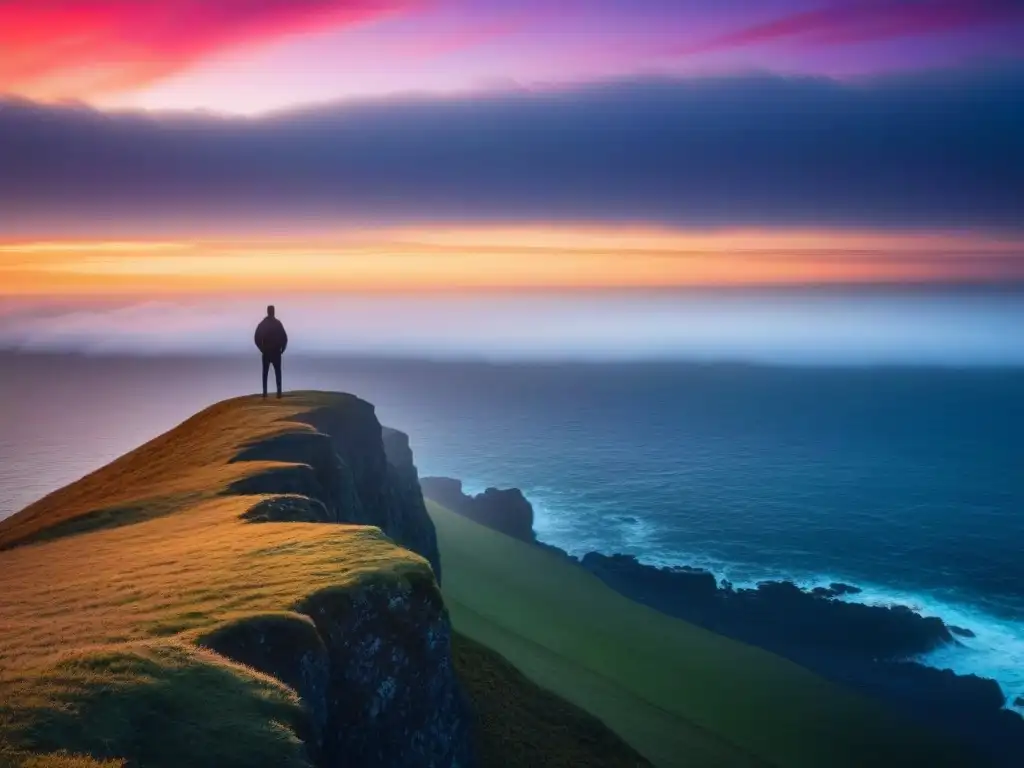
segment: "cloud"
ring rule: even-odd
[[[733,48],[779,42],[794,42],[798,44],[825,45],[860,43],[951,31],[984,24],[1024,22],[1024,4],[1017,0],[872,0],[853,2],[846,0],[815,9],[784,15],[774,20],[750,26],[702,41],[677,47],[674,52],[681,55],[698,54]]]
[[[30,2],[0,1],[0,91],[44,98],[73,92],[84,97],[136,87],[182,69],[225,48],[261,44],[293,32],[351,23],[386,13],[399,5],[410,5],[399,0],[179,0],[36,0]]]
[[[187,115],[106,114],[83,107],[52,107],[23,102],[0,102],[0,235],[50,236],[62,232],[121,237],[167,231],[222,231],[228,234],[335,227],[349,221],[382,223],[434,221],[643,221],[679,225],[726,226],[1021,227],[1020,205],[1024,192],[1024,70],[893,76],[850,84],[824,79],[761,76],[689,80],[649,79],[540,91],[522,91],[448,99],[411,99],[330,106],[256,119]]]

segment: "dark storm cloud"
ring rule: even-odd
[[[174,225],[223,227],[230,232],[351,220],[645,220],[672,224],[833,226],[1022,227],[1024,218],[1024,70],[934,73],[843,84],[829,80],[761,76],[690,80],[640,80],[542,92],[514,92],[450,99],[419,99],[333,106],[256,119],[189,116],[108,115],[88,109],[7,102],[0,107],[0,235],[59,229],[125,231]]]

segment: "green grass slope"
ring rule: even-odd
[[[457,673],[474,705],[476,724],[475,752],[482,766],[499,768],[579,768],[637,768],[651,765],[595,717],[530,681],[509,662],[483,645],[457,633],[453,637],[453,657]]]
[[[428,509],[435,522],[445,570],[444,595],[456,630],[501,653],[529,678],[593,714],[657,766],[786,766],[813,768],[853,766],[972,766],[972,760],[938,736],[917,729],[891,716],[875,704],[850,693],[781,658],[658,613],[618,595],[593,576],[550,553],[515,540],[428,502]]]
[[[425,559],[393,544],[375,527],[299,522],[248,523],[247,512],[267,496],[239,495],[232,489],[252,474],[288,467],[287,463],[234,460],[255,443],[313,429],[300,419],[310,409],[345,409],[352,396],[301,392],[280,401],[242,398],[215,405],[173,430],[0,523],[0,768],[113,768],[120,766],[215,768],[309,765],[301,739],[306,722],[297,694],[281,682],[199,647],[237,624],[288,624],[300,638],[306,617],[293,612],[313,595],[385,581],[434,581]],[[466,678],[481,717],[477,738],[490,754],[523,755],[533,743],[548,745],[552,760],[490,764],[628,766],[637,756],[590,717],[576,711],[509,670],[495,652],[467,643],[459,645],[458,670]],[[534,705],[550,716],[549,728],[539,735],[518,723]],[[504,721],[496,712],[514,715]]]

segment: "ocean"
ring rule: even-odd
[[[579,555],[591,550],[630,553],[649,563],[701,565],[739,585],[784,577],[806,586],[841,580],[864,588],[855,600],[901,603],[977,633],[960,648],[933,653],[924,662],[997,679],[1011,700],[1024,695],[1024,372],[1016,361],[881,363],[866,362],[622,360],[614,361],[369,359],[299,349],[285,357],[285,387],[351,391],[375,403],[381,422],[409,432],[420,473],[461,477],[472,492],[490,485],[520,487],[535,505],[539,538]],[[151,350],[145,357],[130,349],[84,354],[38,350],[0,353],[0,518],[107,462],[219,399],[257,391],[260,360],[229,350],[220,355]]]

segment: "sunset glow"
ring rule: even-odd
[[[667,230],[534,227],[510,228],[467,227],[378,230],[312,240],[137,242],[10,242],[0,246],[3,294],[76,294],[198,292],[228,293],[258,291],[429,291],[475,289],[567,289],[633,287],[708,286],[1021,279],[1024,243],[1021,239],[952,235],[793,231],[676,232]]]
[[[0,5],[0,91],[42,100],[81,99],[107,106],[192,109],[255,113],[306,103],[401,92],[444,92],[576,82],[649,73],[686,74],[769,68],[780,71],[845,75],[946,65],[963,59],[1014,55],[1013,39],[1024,23],[1022,5],[998,0],[954,0],[824,3],[814,0],[766,0],[757,3],[723,0],[676,3],[654,0],[571,1],[554,4],[532,0],[238,0],[214,3],[195,0],[37,0]]]

